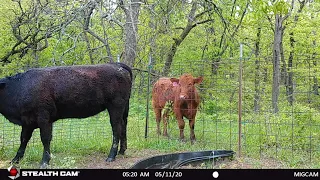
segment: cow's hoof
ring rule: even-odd
[[[106,162],[111,162],[115,160],[115,158],[111,158],[109,156],[106,160]]]
[[[40,169],[47,169],[48,168],[48,164],[47,163],[43,163],[40,165]]]
[[[14,160],[10,161],[11,166],[12,165],[17,164],[19,164],[19,161],[15,161]]]
[[[119,150],[119,154],[122,155],[126,154],[125,153],[125,150]]]
[[[19,164],[19,159],[15,158],[10,162],[11,165],[15,164]]]
[[[10,166],[13,165],[18,165],[19,163],[20,162],[15,162],[11,161],[9,162]]]

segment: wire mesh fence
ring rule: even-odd
[[[171,114],[168,121],[168,138],[158,134],[154,112],[151,105],[152,93],[152,86],[159,77],[155,75],[163,67],[146,65],[140,68],[145,70],[134,70],[134,80],[132,94],[130,102],[130,111],[128,123],[128,141],[130,149],[130,139],[145,142],[144,148],[149,148],[149,146],[163,148],[157,144],[176,147],[176,151],[195,150],[212,149],[216,150],[220,149],[233,150],[243,155],[258,158],[271,157],[294,164],[307,163],[315,163],[315,167],[319,167],[320,157],[320,99],[317,89],[319,85],[317,84],[319,56],[297,56],[291,68],[286,67],[287,73],[281,78],[279,99],[278,103],[279,113],[272,112],[272,84],[273,66],[271,57],[247,58],[242,59],[242,68],[239,64],[239,58],[205,60],[175,61],[171,66],[169,77],[178,77],[184,73],[191,73],[194,77],[203,76],[204,80],[201,84],[196,86],[199,92],[201,99],[195,122],[196,143],[191,146],[185,146],[180,144],[190,144],[189,140],[190,130],[186,119],[185,132],[186,142],[182,143],[179,140],[179,128],[175,117]],[[53,136],[53,146],[68,146],[68,143],[84,142],[88,143],[93,140],[108,139],[111,144],[112,134],[107,111],[86,119],[71,119],[57,121],[54,125]],[[0,121],[0,148],[17,148],[19,145],[20,127],[10,123],[1,116]],[[41,144],[39,130],[35,131],[29,146]],[[292,75],[292,84],[288,85],[285,80],[290,72]],[[291,103],[288,97],[288,89],[292,86],[293,91]],[[241,133],[238,129],[241,124]],[[241,71],[242,77],[238,78]],[[241,103],[239,107],[240,98]]]
[[[230,149],[235,151],[242,155],[260,158],[273,158],[285,161],[292,165],[296,165],[308,163],[314,163],[318,166],[320,151],[319,141],[320,139],[319,131],[320,126],[319,109],[319,97],[317,80],[318,76],[317,65],[319,61],[319,56],[297,56],[292,67],[286,67],[286,73],[283,73],[281,78],[279,99],[277,103],[279,108],[279,112],[274,114],[272,103],[272,86],[273,70],[272,57],[244,58],[242,62],[242,67],[239,71],[239,58],[224,59],[209,61],[200,61],[176,62],[172,64],[170,77],[177,77],[186,72],[191,73],[195,76],[203,76],[204,80],[202,84],[197,87],[201,96],[201,104],[196,117],[195,130],[198,144],[196,144],[198,149]],[[157,141],[160,139],[167,139],[174,142],[179,139],[179,127],[173,114],[169,121],[168,138],[157,134],[155,118],[151,104],[150,108],[147,138]],[[292,84],[285,83],[289,73],[292,73]],[[185,117],[186,124],[185,128],[186,138],[189,132],[188,121]],[[242,94],[239,94],[239,85],[241,81]],[[289,88],[293,89],[291,94],[288,94]],[[151,87],[157,78],[156,78],[150,84]],[[239,109],[239,102],[240,98],[242,102]],[[243,77],[239,78],[240,71]],[[151,100],[151,93],[149,90],[149,94]],[[176,145],[175,142],[169,145]]]

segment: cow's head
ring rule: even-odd
[[[192,99],[194,94],[195,89],[194,85],[196,84],[200,84],[203,80],[203,78],[202,76],[195,78],[190,74],[183,74],[179,79],[175,78],[172,78],[170,79],[172,83],[177,84],[179,87],[180,92],[179,94],[179,98],[182,99]]]

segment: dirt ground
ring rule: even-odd
[[[157,155],[165,154],[160,152],[155,150],[143,149],[145,150],[137,151],[133,151],[127,150],[125,155],[117,155],[116,160],[112,162],[107,162],[105,161],[106,155],[101,153],[97,154],[93,154],[85,158],[85,160],[78,165],[78,168],[82,169],[127,169],[134,165],[137,162],[143,159]]]
[[[127,152],[125,156],[118,155],[116,161],[109,163],[104,161],[105,157],[105,154],[94,154],[86,157],[84,161],[79,164],[78,168],[91,169],[127,169],[134,165],[137,162],[143,159],[157,155],[162,155],[167,153],[160,153],[159,151],[147,149],[143,149],[145,150],[131,152]],[[207,168],[222,169],[261,169],[259,168],[267,169],[279,169],[288,168],[281,162],[274,159],[268,158],[260,159],[256,159],[245,157],[235,157],[231,159],[230,158],[217,160],[214,164],[210,164],[202,162],[203,163],[194,164],[181,167],[183,169],[203,169]]]
[[[111,162],[105,162],[106,154],[102,153],[89,154],[82,158],[81,162],[76,162],[76,168],[81,169],[128,169],[136,163],[143,159],[158,155],[162,155],[167,154],[156,150],[147,149],[139,150],[127,150],[125,155],[118,155],[115,161]],[[269,158],[256,159],[247,157],[240,157],[239,159],[236,155],[232,158],[219,159],[214,162],[201,162],[180,167],[182,169],[280,169],[289,168],[283,163],[275,159]],[[10,162],[5,162],[0,160],[0,168],[6,168]]]

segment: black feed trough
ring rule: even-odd
[[[225,150],[211,150],[207,151],[200,151],[194,152],[176,153],[172,154],[160,155],[156,156],[142,160],[133,165],[130,169],[174,169],[187,164],[201,161],[212,160],[216,158],[221,158],[233,156],[234,152],[233,151]]]

